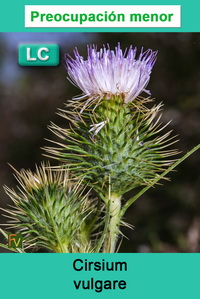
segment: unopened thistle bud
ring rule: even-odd
[[[81,185],[82,182],[78,182],[74,185],[70,180],[68,171],[58,172],[52,171],[48,164],[48,170],[43,163],[41,166],[37,168],[35,173],[29,170],[15,171],[15,176],[19,184],[17,192],[5,186],[5,191],[12,200],[14,204],[11,209],[4,210],[9,220],[8,229],[13,229],[23,235],[25,250],[29,248],[35,250],[47,248],[46,249],[55,252],[92,252],[92,243],[90,240],[90,235],[93,227],[91,227],[92,215],[96,209],[96,205],[93,201],[89,200],[88,194]]]

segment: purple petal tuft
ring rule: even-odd
[[[65,57],[66,65],[69,77],[73,83],[83,91],[84,95],[89,97],[98,96],[104,96],[109,97],[116,94],[123,95],[125,103],[133,100],[144,91],[148,93],[150,92],[145,89],[149,81],[151,72],[155,62],[156,61],[157,51],[154,52],[150,49],[144,52],[142,47],[139,57],[136,60],[136,55],[137,49],[131,47],[123,53],[119,43],[115,50],[111,50],[109,45],[105,46],[98,51],[94,45],[88,47],[88,57],[85,61],[76,48],[74,51],[75,59],[69,56]]]

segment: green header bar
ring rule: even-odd
[[[73,1],[67,2],[64,0],[52,1],[54,0],[33,1],[23,0],[19,1],[11,0],[1,4],[0,21],[0,31],[3,32],[86,32],[84,31],[91,32],[200,32],[199,12],[200,10],[200,2],[194,1],[182,0],[176,1],[159,0],[155,0],[150,3],[150,1],[124,1],[107,1],[103,0],[101,1],[95,2],[95,5],[111,5],[111,11],[110,13],[115,10],[116,5],[181,5],[181,27],[177,28],[110,28],[85,28],[82,26],[75,28],[25,28],[25,5],[72,5],[77,5],[77,12],[80,5],[94,5],[94,1],[89,0],[87,1],[78,1],[74,4]],[[112,9],[113,4],[113,10]]]

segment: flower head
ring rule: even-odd
[[[114,95],[122,95],[125,103],[134,100],[137,96],[143,92],[150,93],[146,88],[149,81],[151,72],[156,59],[157,51],[155,53],[150,49],[144,52],[142,47],[139,57],[136,60],[136,55],[137,49],[131,47],[123,53],[119,43],[115,50],[111,50],[109,46],[104,46],[98,52],[96,46],[88,46],[88,56],[86,61],[80,55],[77,49],[74,50],[75,60],[69,56],[66,56],[66,64],[69,76],[72,82],[83,91],[84,96],[89,97],[104,97],[109,98]]]

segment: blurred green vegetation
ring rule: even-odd
[[[130,45],[137,46],[139,52],[140,48],[158,50],[158,59],[154,67],[148,88],[156,99],[157,103],[164,102],[163,123],[173,120],[169,126],[180,139],[176,146],[184,153],[200,142],[200,33],[72,33],[55,33],[51,34],[43,33],[12,33],[0,34],[0,39],[0,138],[0,185],[16,186],[8,162],[18,169],[23,168],[30,168],[34,170],[34,164],[47,159],[42,155],[43,151],[39,149],[49,143],[44,138],[55,138],[51,132],[47,129],[47,125],[52,121],[64,126],[63,120],[55,114],[57,108],[64,108],[63,103],[81,92],[66,79],[67,73],[62,62],[58,67],[20,67],[17,62],[17,51],[19,42],[56,42],[61,46],[61,58],[66,52],[73,55],[73,48],[77,46],[81,55],[86,56],[86,44],[96,44],[100,47],[108,42],[113,49],[119,41],[124,49]],[[132,206],[127,213],[125,220],[134,226],[134,231],[123,227],[124,238],[119,252],[200,252],[200,151],[196,153],[178,167],[177,171],[170,174],[171,182],[163,181],[163,185],[159,185],[149,191]],[[0,194],[0,206],[4,207],[10,202],[1,187]],[[1,217],[0,223],[5,222],[5,218]],[[56,164],[55,160],[50,162]]]

